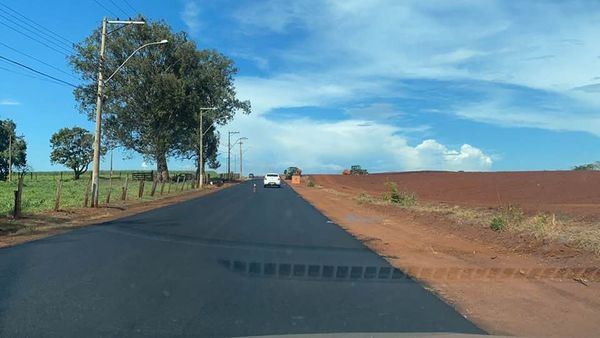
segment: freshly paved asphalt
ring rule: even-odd
[[[258,189],[252,192],[250,181],[201,198],[13,247],[0,250],[0,336],[12,337],[21,336],[169,336],[173,335],[220,336],[347,332],[483,332],[443,302],[398,271],[393,271],[386,262],[325,217],[288,187],[264,189],[258,180]]]

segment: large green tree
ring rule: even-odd
[[[63,128],[51,136],[50,142],[52,149],[50,156],[51,162],[61,164],[73,170],[75,180],[79,179],[81,175],[85,173],[93,159],[93,147],[94,135],[82,128],[77,127],[71,128]]]
[[[103,127],[109,138],[122,147],[142,154],[145,159],[156,163],[161,178],[168,178],[167,160],[169,156],[183,154],[182,145],[188,145],[197,124],[197,108],[203,104],[212,104],[205,93],[221,93],[216,98],[220,110],[211,121],[224,124],[240,109],[249,113],[249,103],[236,99],[233,84],[233,77],[237,71],[229,59],[213,51],[198,51],[195,44],[183,32],[175,33],[163,22],[149,22],[145,25],[128,26],[111,32],[107,40],[103,74],[109,75],[138,47],[150,42],[169,40],[168,44],[148,47],[141,50],[105,85],[105,97],[103,103]],[[70,58],[70,63],[88,84],[76,88],[74,94],[81,110],[92,120],[95,115],[99,45],[100,34],[95,30],[90,36],[76,46],[77,53]],[[203,62],[202,56],[206,59],[219,58],[228,62],[218,69],[211,69],[213,63]],[[220,80],[212,81],[208,84],[200,84],[196,78],[203,72],[210,73],[203,78],[221,76]]]
[[[11,163],[13,169],[19,170],[26,168],[26,151],[27,147],[23,136],[16,136],[16,125],[12,120],[8,119],[6,120],[0,120],[0,180],[6,180],[9,170],[9,163]]]

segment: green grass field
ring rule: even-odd
[[[61,172],[35,172],[27,174],[24,178],[24,186],[22,200],[22,212],[27,213],[37,213],[54,209],[57,182],[61,179]],[[138,200],[139,182],[131,180],[131,171],[113,171],[112,183],[109,183],[108,172],[101,172],[100,181],[100,189],[99,204],[105,204],[109,189],[111,192],[111,203],[120,201],[126,175],[128,179],[128,200]],[[65,209],[83,207],[85,193],[90,177],[88,172],[78,180],[74,180],[72,172],[62,172],[62,187],[60,208]],[[12,182],[0,181],[0,217],[11,215],[14,207],[14,192],[17,188],[17,177],[13,176]],[[143,200],[151,200],[160,197],[160,184],[154,197],[150,197],[152,182],[145,181]],[[181,182],[178,186],[174,181],[171,185],[171,194],[181,191]],[[168,192],[168,184],[165,184],[164,195]],[[190,183],[186,182],[185,190],[190,189]],[[171,171],[171,176],[182,172]]]

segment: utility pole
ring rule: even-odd
[[[96,106],[96,116],[95,131],[94,152],[92,174],[92,200],[91,207],[98,207],[99,185],[100,158],[102,115],[102,105],[104,97],[104,86],[129,60],[133,55],[143,48],[153,45],[163,44],[169,42],[166,40],[156,42],[148,43],[137,48],[104,82],[103,75],[103,70],[105,58],[105,51],[107,34],[107,24],[126,25],[144,25],[146,21],[135,21],[129,20],[125,21],[115,20],[108,20],[105,16],[102,21],[101,38],[100,53],[98,75],[98,82]]]
[[[229,182],[231,179],[231,165],[230,167],[231,161],[230,162],[231,157],[231,135],[234,134],[239,134],[239,132],[235,131],[234,132],[230,131],[228,133],[228,154],[227,173],[227,177]]]
[[[230,179],[230,152],[231,148],[230,141],[231,132],[229,130],[228,135],[228,149],[227,166],[227,176],[228,182]]]
[[[206,133],[209,129],[205,131],[203,129],[203,110],[216,110],[216,107],[208,107],[206,108],[200,108],[199,128],[198,127],[199,133],[199,152],[198,165],[199,171],[198,184],[198,188],[201,189],[203,188],[203,171],[204,167],[203,152],[203,138]]]
[[[198,126],[199,141],[198,164],[198,184],[197,184],[199,189],[202,189],[203,185],[203,164],[204,166],[203,159],[203,138],[204,134],[203,129],[203,111],[201,108],[200,112],[199,127]]]
[[[234,177],[234,173],[233,171],[237,166],[237,161],[238,157],[237,154],[234,154],[233,157],[233,165],[232,174],[232,178]]]
[[[243,173],[242,168],[243,170],[243,166],[242,162],[243,158],[242,149],[243,141],[249,139],[246,137],[242,137],[237,141],[239,141],[240,151],[240,180],[241,178]]]
[[[241,139],[239,145],[240,151],[240,180],[242,179],[243,173],[243,163],[242,165],[243,160],[242,147],[243,143]]]
[[[12,132],[9,131],[9,145],[8,168],[8,176],[9,182],[11,182],[12,176]]]
[[[99,185],[100,148],[101,138],[101,120],[104,83],[103,78],[103,71],[105,48],[107,21],[105,16],[102,21],[101,38],[100,53],[98,75],[98,82],[96,106],[96,112],[95,135],[93,162],[92,179],[92,196],[91,207],[98,207]]]

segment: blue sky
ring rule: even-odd
[[[149,19],[167,21],[175,30],[188,32],[201,48],[215,48],[234,59],[240,71],[236,81],[239,97],[252,101],[253,113],[238,117],[220,131],[239,130],[246,138],[245,169],[259,173],[296,165],[310,172],[336,172],[357,162],[372,171],[390,171],[432,169],[455,170],[525,170],[568,169],[574,165],[600,160],[600,40],[596,31],[600,20],[600,3],[596,1],[356,1],[211,1],[189,0],[172,1],[128,0],[131,5]],[[61,127],[79,125],[91,130],[93,125],[77,112],[71,88],[34,78],[24,70],[0,61],[0,118],[13,118],[29,144],[28,161],[35,170],[59,170],[49,162],[49,137]],[[80,41],[99,25],[102,15],[115,16],[92,0],[70,1],[0,1],[71,41]],[[12,31],[4,13],[0,11],[0,55],[15,59],[67,81],[77,83],[63,55]],[[116,154],[116,168],[137,169],[151,165],[135,154]],[[123,1],[97,0],[121,17],[135,12]],[[51,68],[14,51],[7,46],[41,59],[59,69]],[[169,162],[172,169],[188,168],[192,164],[174,159]]]

